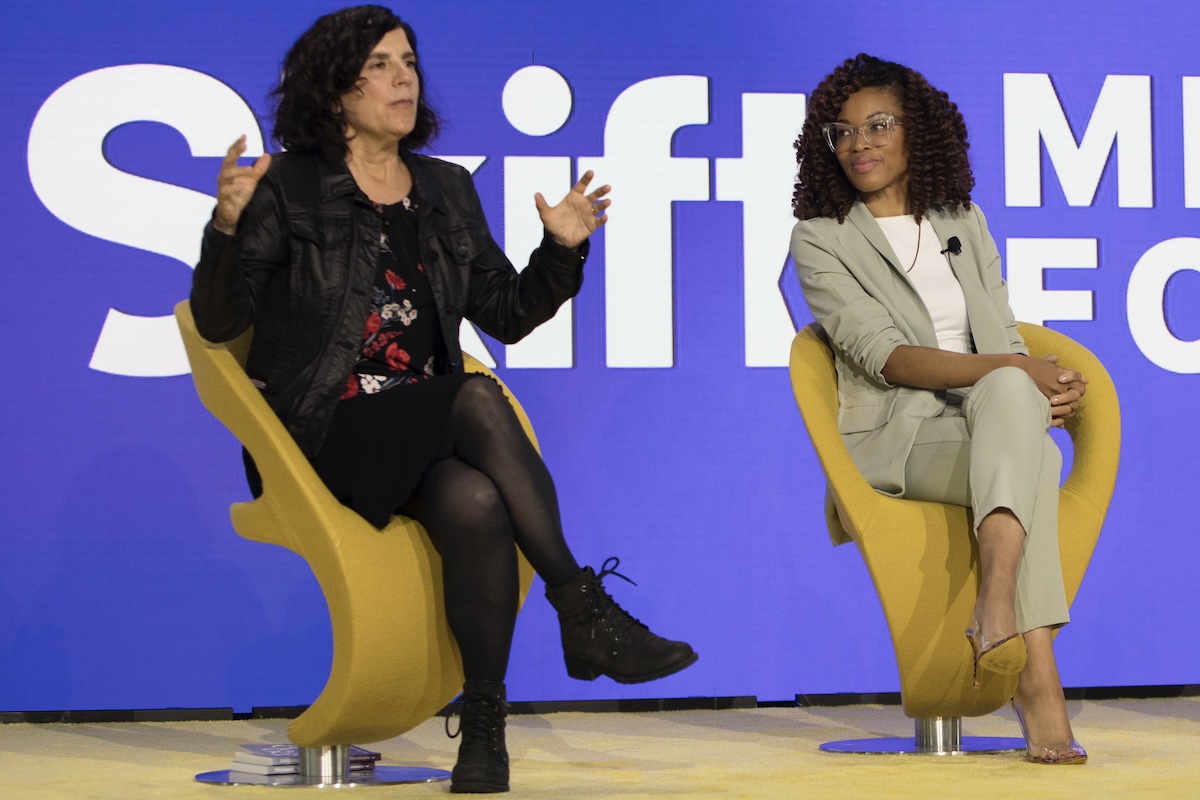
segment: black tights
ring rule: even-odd
[[[442,558],[444,591],[448,622],[460,648],[467,679],[504,680],[517,611],[519,587],[516,544],[548,586],[558,586],[574,578],[580,570],[563,537],[557,497],[551,476],[497,383],[484,375],[465,380],[450,411],[445,441],[431,465],[401,511],[424,525]]]

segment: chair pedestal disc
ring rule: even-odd
[[[835,741],[822,744],[819,749],[826,752],[861,754],[959,755],[982,754],[991,754],[1025,749],[1024,739],[1015,737],[964,737],[961,733],[961,717],[934,717],[914,720],[915,737],[881,737]]]

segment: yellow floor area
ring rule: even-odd
[[[1076,735],[1089,751],[1091,760],[1084,766],[1048,767],[1024,763],[1017,754],[947,757],[833,755],[817,750],[823,741],[883,735],[911,735],[912,727],[896,707],[861,706],[635,713],[565,713],[510,716],[508,732],[513,798],[933,798],[1200,798],[1200,698],[1070,702],[1069,706]],[[284,742],[285,720],[211,722],[0,725],[0,799],[15,800],[50,798],[167,798],[183,800],[194,798],[309,796],[329,789],[207,786],[192,781],[195,773],[226,768],[238,744]],[[371,745],[383,753],[382,763],[451,768],[457,742],[446,738],[440,717],[401,737]],[[447,783],[342,790],[373,797],[426,798],[449,793]],[[1010,711],[963,721],[966,735],[1018,736]]]

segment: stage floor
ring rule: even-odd
[[[817,750],[823,741],[883,735],[912,735],[912,725],[895,706],[856,706],[633,713],[565,713],[510,716],[508,744],[513,764],[512,797],[567,798],[926,798],[931,797],[1144,798],[1195,798],[1200,784],[1200,698],[1072,701],[1069,705],[1075,733],[1091,754],[1088,765],[1053,768],[1025,764],[1016,753],[982,756],[941,757],[832,755]],[[284,742],[285,720],[249,721],[0,725],[0,799],[17,800],[48,798],[168,798],[275,797],[280,789],[206,786],[193,782],[193,774],[226,768],[238,744]],[[383,763],[451,768],[457,743],[445,737],[442,718],[432,719],[407,735],[372,745],[383,754]],[[1020,733],[1008,710],[963,722],[966,736],[1016,736]],[[370,797],[430,797],[449,792],[446,784],[353,789]]]

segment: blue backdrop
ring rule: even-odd
[[[640,688],[566,678],[552,615],[537,586],[519,622],[510,679],[510,698],[549,699],[752,694],[771,700],[803,693],[888,691],[898,687],[893,657],[875,595],[855,550],[831,548],[821,520],[822,481],[793,401],[785,365],[792,330],[809,321],[787,258],[794,137],[808,92],[841,60],[862,50],[914,66],[957,101],[969,125],[979,201],[1006,258],[1017,316],[1052,325],[1091,347],[1111,369],[1122,398],[1125,437],[1121,474],[1108,522],[1057,652],[1067,686],[1198,683],[1199,602],[1193,573],[1200,551],[1194,510],[1200,281],[1200,82],[1194,57],[1200,7],[1192,3],[911,3],[866,9],[805,2],[613,2],[584,6],[550,1],[413,3],[396,9],[416,28],[431,95],[449,124],[431,152],[472,166],[495,236],[517,261],[537,231],[532,191],[561,194],[583,168],[614,184],[611,222],[595,243],[580,297],[527,347],[468,342],[466,349],[490,357],[531,414],[559,488],[568,535],[582,561],[596,565],[614,553],[639,587],[613,582],[618,599],[662,633],[693,642],[702,660],[683,674]],[[330,3],[307,0],[208,0],[188,3],[8,3],[0,14],[0,183],[5,193],[5,237],[0,252],[0,538],[0,710],[303,705],[320,691],[331,659],[327,611],[308,568],[291,553],[238,539],[228,521],[228,504],[246,497],[236,442],[198,404],[167,314],[186,294],[221,152],[241,133],[267,140],[266,96],[286,48]]]

